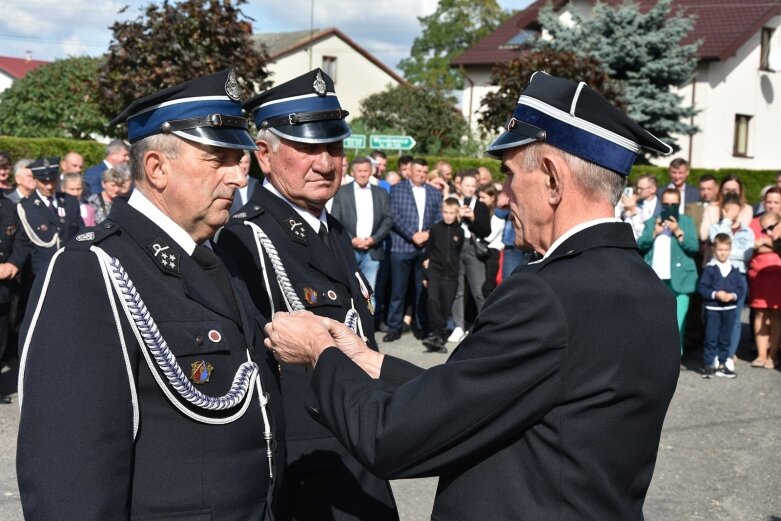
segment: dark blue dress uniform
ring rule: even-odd
[[[83,520],[87,519],[178,520],[272,520],[270,502],[278,474],[277,461],[284,458],[283,446],[277,449],[275,462],[268,456],[274,445],[266,421],[276,435],[284,436],[284,422],[275,364],[263,348],[260,321],[242,280],[227,278],[234,301],[200,264],[153,219],[136,209],[140,203],[116,199],[108,220],[78,236],[52,260],[47,277],[38,277],[20,337],[26,339],[19,369],[21,417],[18,442],[17,471],[22,505],[27,519]],[[175,111],[160,119],[179,121],[226,109],[222,105],[235,103],[226,97],[201,109],[198,98],[212,94],[211,83],[220,86],[233,77],[227,71],[197,80],[173,93]],[[186,398],[195,394],[179,390],[183,382],[209,398],[231,395],[236,371],[247,362],[257,363],[262,391],[251,386],[227,408],[210,409]],[[148,312],[125,306],[121,293],[131,286],[96,257],[97,248],[119,261]],[[200,132],[223,147],[230,138],[212,127]],[[174,358],[157,359],[149,343],[159,346],[163,340]],[[149,334],[152,319],[160,335]],[[247,147],[255,147],[245,129]],[[266,415],[260,405],[268,400]]]
[[[379,379],[372,379],[339,349],[329,348],[322,353],[313,372],[309,409],[361,461],[384,477],[399,478],[440,475],[432,521],[510,521],[643,520],[642,505],[652,476],[664,418],[677,383],[679,359],[674,297],[641,258],[630,225],[607,218],[583,221],[560,235],[541,261],[519,268],[490,295],[472,330],[445,364],[426,371],[394,357],[384,357]],[[521,97],[509,130],[488,149],[492,154],[542,140],[625,177],[631,167],[630,155],[636,155],[640,146],[667,153],[669,149],[585,85],[537,73]]]
[[[0,263],[10,263],[21,269],[25,262],[25,249],[19,246],[15,239],[19,225],[16,209],[16,203],[4,196],[0,196]],[[18,290],[17,279],[10,279],[0,280],[0,360],[7,348],[10,329],[9,319],[12,299]]]
[[[51,202],[44,201],[37,189],[34,193],[19,202],[18,212],[21,225],[18,230],[20,241],[28,252],[33,275],[37,276],[45,270],[55,252],[77,234],[84,225],[80,213],[79,202],[74,196],[57,191],[53,196],[56,208],[51,208]],[[52,157],[39,160],[29,165],[36,179],[47,180],[56,180],[59,172],[59,158]]]
[[[356,309],[369,344],[376,350],[372,314],[369,310],[371,288],[357,266],[349,235],[339,221],[328,215],[328,246],[287,201],[259,185],[248,202],[220,233],[218,244],[237,258],[241,275],[248,285],[253,300],[262,316],[271,317],[271,299],[274,311],[288,311],[268,256],[265,257],[266,274],[260,261],[253,231],[245,222],[256,224],[268,237],[276,249],[298,299],[308,311],[343,322],[349,309]],[[311,371],[282,363],[280,377],[286,417],[287,469],[283,493],[288,499],[287,510],[280,504],[280,518],[302,520],[397,520],[398,516],[389,483],[369,472],[344,449],[329,431],[309,417],[304,407],[304,400],[309,388]],[[345,114],[333,93],[333,81],[318,69],[270,90],[245,104],[245,109],[253,110],[257,128],[273,128],[275,133],[288,140],[309,143],[337,142],[350,135],[350,130],[343,120]],[[264,283],[264,275],[270,279],[270,298]],[[293,123],[299,117],[302,123]],[[293,119],[286,117],[294,112]]]

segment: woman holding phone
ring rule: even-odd
[[[662,210],[660,216],[646,221],[643,232],[638,242],[638,246],[646,261],[675,295],[677,306],[677,316],[681,342],[681,354],[684,335],[685,318],[689,305],[689,295],[697,290],[697,272],[695,258],[699,250],[698,238],[693,221],[688,216],[679,214],[680,194],[676,189],[666,189],[662,195]]]

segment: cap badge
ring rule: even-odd
[[[43,158],[43,166],[48,168],[50,165],[50,164],[47,158]]]
[[[325,95],[327,87],[325,82],[320,71],[318,71],[316,75],[315,81],[313,83],[313,87],[316,93],[321,96]]]
[[[303,288],[304,293],[304,297],[307,303],[312,305],[317,304],[318,298],[317,291],[309,287]]]
[[[213,365],[202,360],[191,363],[191,371],[190,380],[196,384],[203,384],[209,381],[211,375],[214,369]]]
[[[234,69],[230,69],[225,85],[226,94],[235,101],[239,101],[241,97],[241,93],[239,87],[236,77]]]
[[[94,240],[95,236],[94,232],[88,232],[77,235],[75,239],[80,242],[90,241]]]
[[[215,343],[219,343],[220,342],[222,338],[220,333],[216,330],[211,330],[208,332],[208,336],[211,341]]]

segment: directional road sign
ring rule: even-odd
[[[347,138],[343,142],[344,148],[362,149],[366,147],[366,135],[354,134]]]
[[[377,149],[410,150],[415,146],[416,142],[411,136],[399,135],[370,135],[370,148]]]

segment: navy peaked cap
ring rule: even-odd
[[[276,86],[244,102],[244,109],[250,112],[258,130],[268,129],[280,137],[294,141],[308,143],[329,143],[343,140],[351,135],[350,127],[343,119],[350,113],[342,109],[336,96],[333,80],[319,68]]]
[[[500,159],[504,150],[526,145],[538,141],[543,142],[622,175],[628,175],[641,147],[668,156],[673,149],[636,123],[602,96],[584,83],[560,78],[538,71],[533,74],[530,83],[522,93],[504,132],[486,150],[487,155]]]
[[[60,158],[55,156],[50,157],[43,157],[29,164],[28,167],[32,172],[34,177],[43,181],[49,181],[57,179],[59,175],[59,166]]]
[[[248,131],[248,121],[243,115],[241,104],[241,96],[234,69],[227,69],[222,71],[188,81],[179,85],[169,87],[135,101],[111,122],[112,126],[127,121],[129,141],[132,143],[155,134],[173,134],[187,140],[218,147],[237,149],[256,150],[256,146]]]

